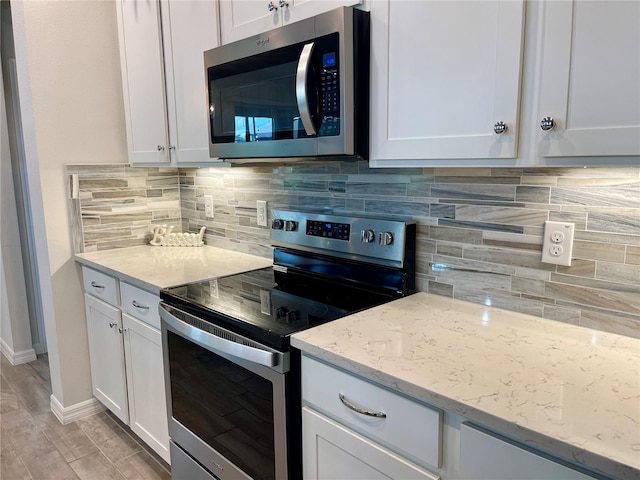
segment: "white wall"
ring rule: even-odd
[[[53,395],[62,407],[68,408],[92,398],[86,328],[80,271],[74,260],[64,169],[67,163],[126,163],[126,144],[117,34],[115,1],[72,1],[60,0],[43,2],[27,1],[12,1],[20,94],[28,163],[37,162],[37,172],[32,169],[30,180],[39,177],[41,188],[41,218],[35,218],[34,222],[42,222],[46,233],[46,250],[49,272],[43,287],[45,306],[45,326],[52,373]]]
[[[0,202],[2,206],[0,214],[0,348],[3,354],[14,364],[27,362],[36,359],[32,344],[26,293],[19,233],[17,227],[17,214],[10,158],[10,150],[5,105],[4,90],[0,81],[0,160]]]

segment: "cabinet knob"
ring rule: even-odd
[[[109,327],[112,328],[117,325],[117,323],[111,322],[109,322]]]
[[[164,151],[165,149],[165,147],[161,145],[157,145],[157,150],[160,151]]]
[[[282,8],[287,8],[289,5],[289,3],[285,0],[280,0],[279,5]]]
[[[272,12],[276,10],[277,10],[277,8],[272,1],[268,5],[268,9],[271,13]]]
[[[123,333],[128,330],[125,328],[120,328],[118,329],[119,333],[123,334]]]
[[[508,127],[503,121],[499,121],[494,124],[494,132],[497,134],[502,134],[508,131]]]
[[[548,117],[544,117],[540,123],[540,128],[544,131],[552,130],[555,126],[555,121],[552,117],[546,116]]]
[[[168,147],[170,151],[172,151],[176,149],[175,145],[171,145],[171,143]]]

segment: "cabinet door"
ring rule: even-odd
[[[387,479],[438,480],[439,477],[413,464],[399,456],[338,423],[323,416],[307,407],[302,408],[303,433],[303,477],[308,480],[328,480],[335,479],[368,480]]]
[[[127,424],[129,419],[128,412],[124,351],[121,331],[122,323],[120,310],[97,299],[91,295],[85,294],[85,302],[92,380],[94,396],[99,400],[121,420]]]
[[[176,164],[193,164],[216,161],[209,158],[207,85],[205,78],[203,52],[219,45],[218,32],[218,13],[216,1],[165,1],[161,2],[165,60],[168,118],[172,161]]]
[[[293,0],[288,2],[289,6],[288,9],[284,9],[282,13],[285,24],[318,15],[334,9],[345,6],[351,6],[361,4],[363,0]]]
[[[155,1],[131,0],[120,0],[117,5],[123,90],[129,159],[132,164],[158,163],[170,163],[170,157],[168,132],[166,122],[167,116],[161,27],[160,18],[160,4]]]
[[[640,30],[640,2],[634,1],[548,1],[544,3],[542,16],[544,24],[541,58],[541,85],[537,122],[548,116],[553,118],[556,124],[553,130],[543,131],[538,128],[538,154],[543,157],[580,156],[640,155],[640,42],[638,34]]]
[[[362,3],[362,0],[287,0],[283,2],[279,0],[220,0],[221,38],[223,44],[228,43],[270,30],[274,28],[317,15],[342,6],[350,6]],[[273,4],[271,10],[269,4]]]
[[[371,158],[373,166],[400,166],[402,161],[384,162],[391,160],[512,158],[516,157],[524,22],[524,8],[522,0],[436,1],[373,0],[370,4],[371,18]],[[509,128],[502,134],[493,133],[496,122],[502,122]]]
[[[169,453],[169,438],[162,354],[161,332],[138,320],[123,313],[124,338],[130,421],[129,425],[133,431],[159,454],[165,461],[170,462]]]
[[[460,467],[462,479],[475,480],[515,479],[524,480],[593,480],[593,477],[587,475],[504,441],[464,423],[461,427]]]
[[[220,21],[221,43],[226,44],[278,27],[282,24],[282,19],[280,11],[279,0],[220,0]],[[270,2],[275,8],[269,9]]]

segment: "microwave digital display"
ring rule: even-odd
[[[331,52],[323,55],[323,68],[328,68],[335,67],[336,65],[336,56],[335,52]]]

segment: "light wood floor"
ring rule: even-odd
[[[170,479],[169,467],[122,423],[109,413],[103,412],[63,426],[49,410],[51,390],[48,363],[46,355],[39,357],[37,361],[13,367],[0,353],[0,480],[64,480],[71,479],[94,480],[141,480]]]

